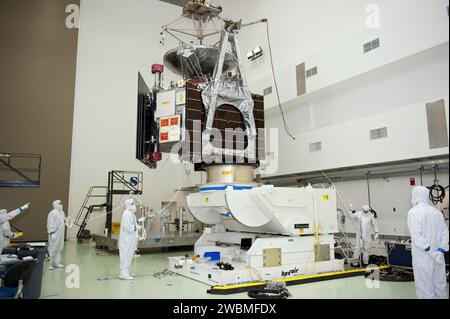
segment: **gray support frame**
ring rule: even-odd
[[[221,37],[220,52],[219,60],[216,65],[214,73],[213,80],[208,83],[205,89],[202,93],[202,97],[207,115],[206,125],[202,135],[202,142],[203,156],[207,158],[221,158],[222,155],[240,158],[241,159],[247,158],[251,161],[256,162],[256,141],[257,133],[253,111],[254,107],[254,102],[248,86],[240,53],[240,49],[237,35],[232,28],[225,25],[222,31]],[[210,139],[213,128],[213,124],[216,110],[223,104],[228,104],[233,106],[240,111],[244,119],[245,127],[245,133],[248,139],[248,144],[246,149],[240,150],[216,148],[212,145]],[[231,46],[237,74],[230,78],[223,74],[224,61],[226,56],[228,44],[232,45]]]

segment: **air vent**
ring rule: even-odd
[[[376,129],[370,131],[370,139],[373,140],[385,138],[389,137],[388,136],[387,126],[382,128]]]
[[[273,87],[271,86],[269,87],[264,89],[263,91],[263,95],[266,96],[272,94],[273,90]]]
[[[322,149],[322,142],[315,142],[317,143],[313,143],[309,144],[309,151],[310,153],[317,152],[321,151]]]
[[[380,47],[380,39],[378,38],[374,40],[363,45],[363,49],[364,53],[367,53]]]
[[[306,72],[306,77],[308,78],[314,76],[318,74],[318,70],[317,66],[315,67],[314,67],[310,69],[309,68]]]

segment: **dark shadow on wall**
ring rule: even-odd
[[[25,232],[24,241],[39,241],[47,239],[46,228],[47,213],[52,209],[51,203],[56,199],[61,199],[67,209],[68,205],[70,170],[77,48],[78,30],[66,28],[66,7],[70,4],[79,5],[79,0],[0,0],[0,152],[41,154],[42,158],[41,177],[40,187],[26,188],[8,188],[0,187],[0,208],[12,210],[28,202],[32,203],[29,210],[15,219],[10,223]]]

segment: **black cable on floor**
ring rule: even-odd
[[[247,293],[250,298],[257,299],[287,299],[289,295],[289,293],[287,289],[262,289],[258,290],[254,290]]]

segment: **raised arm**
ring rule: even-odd
[[[13,219],[27,209],[28,209],[29,205],[30,204],[27,204],[11,212],[4,214],[0,214],[0,224],[2,224]]]

